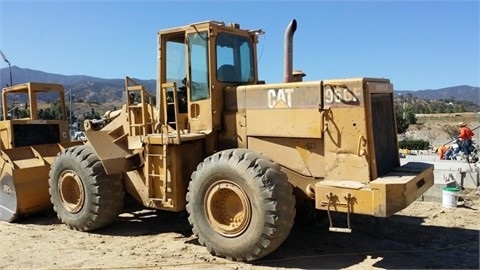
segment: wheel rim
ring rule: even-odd
[[[237,185],[234,182],[226,180],[222,180],[213,184],[208,190],[205,196],[206,200],[205,207],[207,218],[213,228],[220,234],[227,237],[234,237],[243,233],[251,222],[251,211],[250,202],[245,192]]]
[[[69,170],[62,172],[58,183],[58,187],[60,198],[62,205],[68,212],[73,213],[78,213],[83,206],[84,202],[84,190],[83,185],[80,179],[76,173],[72,171]]]

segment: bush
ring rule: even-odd
[[[408,139],[399,142],[399,147],[400,149],[417,150],[428,150],[430,145],[429,141],[423,140],[412,140]]]
[[[397,134],[401,134],[405,132],[408,128],[409,127],[409,123],[402,117],[402,113],[398,111],[396,111],[396,120]]]

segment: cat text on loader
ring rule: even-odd
[[[247,261],[258,259],[274,251],[287,237],[294,222],[296,198],[306,198],[315,201],[316,208],[327,211],[387,217],[406,207],[433,185],[433,165],[412,162],[400,167],[397,142],[392,85],[388,79],[363,78],[319,80],[306,82],[292,82],[292,40],[296,25],[295,19],[286,30],[284,83],[266,84],[258,79],[256,42],[261,30],[242,30],[238,25],[212,21],[196,23],[159,32],[157,95],[157,105],[149,93],[132,79],[126,77],[126,103],[121,110],[106,114],[103,121],[85,122],[87,144],[63,150],[52,166],[50,174],[50,194],[59,218],[74,230],[91,230],[110,224],[120,211],[125,190],[147,207],[173,211],[187,210],[193,230],[199,241],[213,254],[234,260]],[[349,227],[338,229],[332,226],[332,230],[349,231]]]
[[[58,84],[29,82],[8,87],[2,89],[2,119],[0,123],[0,144],[1,150],[0,167],[1,171],[0,180],[0,221],[13,221],[22,216],[46,210],[52,207],[48,190],[48,174],[53,160],[60,151],[68,147],[78,144],[80,142],[71,142],[64,99],[64,90],[62,85]]]

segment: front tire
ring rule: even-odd
[[[49,190],[52,203],[59,219],[71,228],[80,231],[88,231],[97,229],[108,225],[116,219],[123,207],[124,193],[121,179],[121,175],[107,175],[101,162],[90,146],[83,145],[68,148],[59,153],[51,167],[49,183]]]
[[[292,188],[285,174],[280,170],[280,166],[266,157],[251,150],[236,149],[222,151],[207,158],[199,164],[196,171],[192,174],[192,180],[189,185],[187,196],[187,210],[189,214],[189,221],[193,228],[193,233],[197,236],[200,243],[206,246],[210,253],[233,260],[242,261],[250,261],[262,258],[277,249],[287,237],[293,225],[295,213],[295,201]]]

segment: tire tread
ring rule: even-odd
[[[187,210],[189,214],[189,223],[191,224],[194,235],[198,237],[199,243],[206,246],[208,251],[214,255],[227,258],[238,261],[250,261],[259,259],[269,254],[278,248],[288,235],[293,225],[295,213],[295,198],[293,195],[293,189],[286,176],[280,169],[280,166],[264,155],[247,149],[232,149],[219,152],[207,158],[197,166],[197,170],[192,175],[192,180],[189,185],[187,195]],[[220,165],[222,166],[227,165],[239,172],[243,172],[242,176],[244,176],[253,181],[259,191],[260,197],[252,199],[259,200],[266,210],[263,212],[264,218],[263,231],[258,237],[255,244],[246,251],[245,248],[239,248],[234,252],[227,254],[217,247],[222,244],[209,240],[209,236],[204,234],[197,223],[197,218],[194,205],[197,203],[195,194],[201,185],[200,180],[202,174],[207,173],[209,169]]]
[[[89,231],[101,228],[106,226],[114,221],[123,208],[124,193],[121,179],[121,175],[108,176],[105,172],[102,164],[91,147],[84,145],[81,145],[68,148],[59,153],[51,167],[49,174],[49,191],[54,210],[60,220],[72,229],[80,231]],[[79,165],[80,170],[83,170],[85,177],[81,180],[84,187],[84,191],[90,198],[78,213],[72,214],[64,209],[60,201],[56,176],[59,175],[60,171],[66,168],[72,169],[74,162]]]

